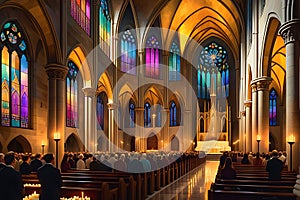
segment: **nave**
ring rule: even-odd
[[[179,200],[183,199],[192,200],[208,200],[208,191],[211,185],[214,181],[218,170],[219,161],[208,160],[178,180],[174,182],[157,192],[147,198],[147,200]]]

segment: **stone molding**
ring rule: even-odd
[[[45,69],[47,74],[50,80],[51,79],[65,80],[69,69],[68,67],[60,64],[49,64],[45,66]]]
[[[279,30],[279,34],[283,37],[285,44],[292,43],[299,39],[300,23],[300,19],[294,19],[285,23],[281,26]]]

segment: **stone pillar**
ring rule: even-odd
[[[244,102],[244,103],[246,115],[245,128],[245,135],[246,133],[245,141],[246,139],[245,143],[246,147],[245,146],[245,151],[248,152],[252,151],[252,119],[252,110],[251,105],[252,107],[252,101],[248,101],[250,100]]]
[[[64,152],[65,133],[66,119],[66,81],[65,79],[68,72],[68,67],[63,65],[57,64],[49,64],[45,67],[48,77],[49,84],[48,115],[48,131],[47,135],[48,139],[48,151],[51,152],[56,153],[55,150],[54,133],[59,133],[61,139],[58,143],[58,164],[59,168]]]
[[[94,104],[95,92],[96,92],[94,88],[84,88],[82,89],[83,91],[85,96],[84,99],[84,120],[85,118],[84,125],[85,123],[84,131],[84,135],[83,142],[84,140],[85,151],[97,152],[97,131],[95,125],[95,108]]]
[[[257,102],[257,86],[255,82],[253,81],[251,82],[252,92],[252,134],[250,135],[254,136],[252,138],[251,147],[249,147],[249,149],[251,148],[251,151],[256,151],[254,150],[258,148],[257,147],[256,136],[258,132],[258,119]]]
[[[144,133],[144,107],[137,107],[135,108],[136,122],[136,128],[135,135],[136,139],[135,148],[136,151],[139,151],[143,149],[147,149],[147,146],[146,148],[144,140],[148,140],[144,137],[143,131]]]
[[[297,170],[300,164],[299,159],[298,152],[300,152],[300,117],[299,88],[300,90],[299,83],[299,48],[300,44],[299,39],[299,35],[300,19],[293,19],[283,24],[280,28],[279,32],[283,37],[285,42],[286,48],[286,110],[286,143],[292,135],[295,137],[295,143],[292,150],[293,152],[293,158],[292,169]],[[287,143],[287,158],[289,162],[290,160],[290,147]],[[282,139],[285,141],[285,138]],[[290,166],[290,162],[288,163]]]
[[[161,125],[161,130],[164,142],[166,145],[164,146],[164,150],[169,151],[171,150],[171,137],[169,133],[170,121],[169,112],[170,112],[169,108],[163,108],[161,111],[162,114],[161,115],[162,124]]]
[[[260,152],[269,152],[269,84],[271,83],[272,79],[269,77],[261,77],[255,80],[259,81],[257,82],[258,100],[258,133],[256,134],[259,134],[261,138],[260,144]],[[253,151],[257,152],[258,147],[253,149]],[[255,139],[256,141],[256,135],[252,135]]]
[[[114,103],[107,103],[109,112],[108,117],[109,120],[108,125],[108,146],[109,152],[114,152],[118,149],[116,149],[116,145],[118,144],[118,132],[115,120],[115,116],[117,113],[117,111],[118,105]]]
[[[240,122],[241,126],[239,128],[239,141],[238,146],[236,142],[233,143],[233,147],[235,147],[231,150],[237,150],[241,151],[246,152],[246,144],[245,146],[246,138],[246,129],[245,131],[246,124],[245,126],[246,122],[246,112],[245,110],[240,112]]]

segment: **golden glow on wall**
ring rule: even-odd
[[[283,38],[282,37],[278,35],[276,38],[273,49],[272,53],[271,66],[271,76],[272,78],[274,83],[275,83],[277,88],[280,89],[279,93],[282,94],[284,86],[284,82],[286,70],[286,51]]]
[[[194,1],[183,0],[179,2],[177,1],[171,1],[162,9],[161,14],[162,19],[161,23],[163,28],[179,31],[180,33],[192,38],[200,43],[213,36],[221,39],[232,46],[232,49],[239,49],[240,38],[241,26],[242,20],[239,12],[235,4],[231,1],[194,0]],[[187,40],[184,39],[180,41],[181,49],[185,49]],[[165,40],[168,36],[168,33],[164,33],[163,37]],[[233,52],[237,55],[238,55],[238,52]]]

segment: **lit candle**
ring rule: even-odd
[[[82,194],[82,200],[84,197],[84,192],[80,193]]]
[[[257,140],[261,140],[261,136],[259,135],[257,135]]]

